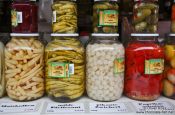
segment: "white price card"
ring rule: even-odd
[[[84,113],[85,112],[85,108],[83,103],[48,103],[46,108],[45,113],[49,114],[64,113]]]
[[[133,106],[134,105],[136,109],[136,113],[141,114],[170,114],[174,115],[175,113],[175,109],[173,105],[172,105],[168,102],[161,102],[155,101],[157,102],[133,102]]]
[[[29,112],[36,112],[37,110],[37,108],[38,104],[36,103],[32,103],[28,102],[30,103],[26,102],[27,103],[23,102],[25,103],[19,102],[13,103],[15,102],[11,103],[12,102],[8,103],[0,103],[0,113],[22,113],[26,112],[24,113]]]
[[[89,108],[90,108],[90,112],[93,113],[118,113],[123,112],[121,113],[128,112],[128,109],[124,103],[90,103]]]

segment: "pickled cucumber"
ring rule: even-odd
[[[117,2],[111,2],[97,1],[99,2],[95,2],[93,8],[93,32],[96,33],[114,33],[118,32],[118,21],[119,17],[118,19],[119,13],[119,4],[118,6]]]
[[[157,25],[158,27],[158,14],[159,8],[157,4],[153,2],[153,3],[148,2],[145,2],[141,3],[136,3],[134,7],[133,14],[133,25],[135,29],[135,32],[141,32],[156,33],[158,28]]]

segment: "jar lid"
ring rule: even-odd
[[[158,37],[160,35],[157,33],[131,33],[131,36],[134,37],[143,37],[141,36],[146,37]]]
[[[145,0],[134,0],[134,2],[147,1]],[[149,1],[158,2],[158,0],[147,0]]]
[[[113,33],[109,34],[97,33],[92,33],[91,36],[92,36],[96,37],[94,36],[99,37],[97,36],[102,37],[118,37],[120,35],[118,33],[112,34]]]
[[[78,33],[72,34],[67,34],[55,33],[51,33],[52,38],[53,37],[58,36],[63,37],[66,36],[64,37],[71,36],[73,37],[74,35],[76,37],[80,35]]]
[[[14,36],[25,37],[29,37],[27,36],[31,37],[35,37],[39,36],[39,33],[11,33],[10,36],[14,37],[12,36],[16,37]]]
[[[109,1],[103,0],[94,0],[94,2],[106,1],[107,2],[117,2],[119,0],[107,0]]]
[[[170,33],[169,36],[171,37],[175,37],[175,33]]]

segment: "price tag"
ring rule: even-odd
[[[35,103],[29,103],[25,102],[27,103],[1,103],[0,106],[0,113],[23,113],[26,112],[24,113],[29,112],[36,112],[37,110],[37,105],[39,104]]]
[[[133,102],[133,106],[134,105],[136,109],[136,113],[141,114],[141,113],[144,114],[172,114],[174,115],[175,110],[174,108],[170,103],[166,102]]]
[[[126,107],[124,103],[90,103],[90,112],[95,113],[118,113],[123,112],[121,113],[128,112],[128,108]]]
[[[85,108],[83,103],[48,103],[46,108],[46,112],[45,113],[53,114],[60,113],[84,113],[85,112]]]

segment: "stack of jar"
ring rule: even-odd
[[[156,34],[158,26],[158,16],[159,8],[158,3],[157,5],[158,0],[135,0],[135,3],[133,9],[133,22],[132,20],[134,31],[136,32],[131,34],[131,42],[129,42],[125,50],[126,63],[125,76],[125,86],[124,91],[125,95],[132,99],[148,101],[157,99],[160,95],[161,91],[161,82],[163,77],[164,63],[164,55],[163,48],[159,46],[158,41],[159,34]]]
[[[6,44],[5,51],[5,71],[6,85],[6,89],[8,96],[14,100],[19,101],[27,101],[37,99],[43,96],[44,92],[44,59],[43,61],[44,53],[44,47],[42,43],[38,40],[39,36],[38,31],[38,7],[35,2],[31,2],[30,0],[14,0],[11,6],[11,22],[12,27],[11,40]]]
[[[93,8],[93,32],[94,32],[91,36],[91,40],[87,46],[86,53],[86,87],[88,96],[93,99],[99,101],[112,101],[116,100],[120,98],[123,92],[124,84],[124,53],[124,49],[123,45],[119,42],[118,38],[119,36],[118,31],[119,9],[118,1],[116,0],[111,0],[107,1],[103,0],[95,0],[95,2]]]
[[[77,7],[76,0],[54,0],[52,5],[53,17],[52,29],[53,33],[51,34],[52,40],[52,41],[48,43],[45,49],[45,56],[46,78],[46,91],[49,97],[54,100],[60,102],[68,102],[76,100],[82,96],[84,92],[85,88],[85,54],[84,56],[85,51],[82,44],[80,42],[78,38],[79,34],[76,33],[78,29],[77,26]]]

